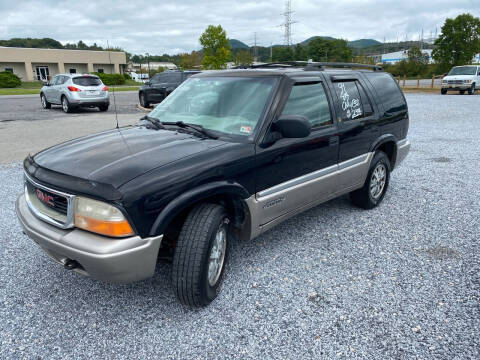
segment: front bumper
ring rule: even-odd
[[[410,150],[411,145],[409,141],[410,140],[404,139],[397,142],[397,151],[395,163],[395,167],[399,165],[405,159],[408,154]]]
[[[25,233],[33,240],[56,262],[63,264],[70,259],[75,260],[82,266],[73,271],[104,281],[119,283],[126,283],[141,280],[153,276],[159,249],[163,235],[143,239],[138,236],[120,239],[114,239],[95,234],[78,229],[70,229],[64,230],[48,224],[36,217],[30,210],[25,200],[24,193],[16,201],[16,213]]]
[[[442,89],[447,90],[457,91],[462,90],[467,90],[471,88],[471,84],[466,84],[460,85],[454,84],[456,85],[446,85],[442,84]]]

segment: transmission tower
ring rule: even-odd
[[[292,20],[292,15],[293,11],[291,9],[291,0],[287,0],[285,3],[285,11],[283,14],[285,19],[283,24],[280,25],[284,27],[284,45],[288,46],[292,45],[292,34],[291,25],[297,22]]]

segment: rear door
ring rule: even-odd
[[[57,101],[55,99],[55,85],[60,76],[58,75],[54,77],[53,78],[49,83],[49,87],[48,85],[44,90],[44,93],[48,101],[52,103],[57,103]]]
[[[312,132],[308,137],[299,139],[290,139],[282,138],[269,146],[257,145],[256,156],[257,165],[256,169],[256,197],[260,206],[259,225],[264,225],[277,218],[300,209],[308,204],[328,199],[336,192],[337,180],[338,132],[334,117],[334,112],[331,106],[332,99],[320,76],[310,78],[296,79],[294,84],[289,91],[289,95],[279,105],[279,110],[276,118],[281,115],[303,115],[312,123]]]
[[[339,157],[338,161],[339,169],[339,184],[342,192],[344,192],[357,187],[363,183],[367,174],[371,158],[370,147],[374,137],[378,132],[378,128],[376,123],[378,116],[371,96],[360,78],[354,75],[336,75],[330,76],[330,85],[333,89],[338,117],[339,141]]]

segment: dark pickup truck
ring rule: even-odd
[[[114,282],[131,282],[152,276],[159,256],[172,258],[172,289],[182,303],[192,306],[205,306],[218,295],[232,241],[253,238],[288,218],[328,200],[349,192],[354,205],[369,209],[380,204],[388,188],[391,172],[405,159],[410,147],[407,137],[409,118],[405,98],[392,76],[376,66],[328,63],[265,64],[258,68],[200,73],[191,77],[135,126],[123,127],[73,140],[47,149],[24,159],[25,192],[17,199],[16,210],[23,229],[44,251],[67,269],[102,280]]]

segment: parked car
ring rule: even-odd
[[[445,94],[449,91],[459,91],[459,93],[463,95],[467,91],[471,95],[475,94],[476,89],[480,89],[480,66],[476,65],[469,65],[465,66],[459,66],[453,67],[450,71],[442,80],[441,94]]]
[[[47,149],[24,159],[25,191],[16,201],[16,211],[24,231],[48,254],[67,269],[105,281],[130,282],[153,276],[159,254],[171,257],[173,290],[182,303],[192,306],[208,305],[219,293],[231,243],[239,239],[252,239],[288,218],[335,197],[349,193],[353,203],[365,209],[374,208],[382,202],[389,185],[391,173],[407,155],[410,145],[407,136],[409,121],[407,103],[395,79],[375,66],[359,65],[374,70],[328,69],[316,63],[302,67],[294,66],[278,68],[273,64],[254,69],[202,73],[192,76],[138,124],[80,138]]]
[[[165,99],[168,95],[182,83],[191,76],[200,72],[192,70],[182,71],[174,70],[176,71],[166,71],[156,74],[139,89],[139,102],[142,107],[148,107],[152,104],[159,103]]]
[[[44,84],[40,92],[41,105],[45,109],[50,109],[52,104],[61,105],[64,112],[68,113],[79,107],[98,107],[100,111],[107,111],[110,103],[108,89],[98,76],[87,74],[58,74],[50,81]]]

